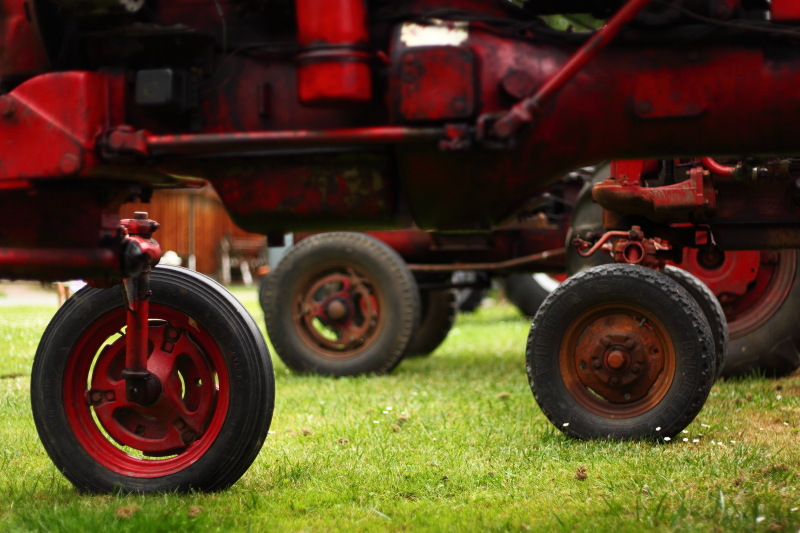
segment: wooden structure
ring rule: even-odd
[[[127,203],[122,206],[120,214],[123,218],[131,217],[134,211],[147,211],[152,219],[156,220],[162,225],[155,235],[163,251],[172,250],[183,259],[182,265],[191,267],[204,274],[211,275],[224,282],[231,282],[230,269],[239,269],[242,262],[254,267],[263,253],[260,245],[266,242],[264,236],[243,231],[233,223],[212,187],[207,186],[200,189],[156,190],[150,203]],[[192,255],[195,259],[193,265],[189,262]]]

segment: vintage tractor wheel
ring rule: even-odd
[[[558,429],[571,436],[582,439],[598,438],[629,439],[674,437],[694,419],[704,404],[716,376],[714,348],[711,332],[702,310],[685,289],[663,274],[635,265],[600,265],[584,271],[567,280],[549,296],[534,317],[527,345],[527,370],[533,394],[545,415]]]
[[[788,375],[800,366],[800,329],[797,324],[800,313],[800,254],[795,250],[776,251],[720,252],[720,260],[710,264],[696,251],[680,265],[686,267],[700,279],[718,292],[728,323],[730,335],[726,361],[721,374],[725,377],[748,375],[755,372],[773,376]],[[731,269],[740,270],[747,267],[749,284],[735,294],[727,290],[731,280],[738,276]]]
[[[716,377],[719,377],[726,363],[726,356],[729,339],[728,325],[722,307],[713,292],[700,280],[689,272],[673,266],[669,265],[664,268],[663,273],[671,278],[683,287],[694,299],[698,303],[706,318],[711,330],[715,351],[715,363],[717,371]]]
[[[533,317],[546,298],[565,278],[554,277],[544,273],[530,274],[526,273],[512,274],[504,277],[502,281],[506,298],[526,316]]]
[[[66,302],[51,320],[36,351],[31,380],[32,409],[39,437],[55,465],[77,488],[91,492],[128,491],[222,490],[242,476],[259,452],[269,429],[274,405],[274,378],[266,344],[254,320],[238,301],[213,280],[189,270],[172,267],[158,267],[151,274],[148,369],[159,382],[162,392],[155,403],[146,406],[127,399],[124,377],[126,313],[120,286],[102,290],[85,287]]]
[[[326,233],[312,236],[297,243],[266,278],[263,306],[268,334],[277,353],[287,366],[296,371],[341,376],[388,372],[396,366],[405,354],[419,321],[420,309],[419,294],[414,278],[399,255],[384,243],[368,235],[356,233]]]
[[[407,351],[407,357],[416,357],[430,355],[446,338],[455,320],[458,310],[455,291],[451,289],[440,289],[436,290],[420,290],[421,319]]]

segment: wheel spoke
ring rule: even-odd
[[[160,457],[178,453],[203,436],[217,403],[218,388],[206,355],[192,340],[185,330],[164,321],[153,321],[148,332],[148,344],[153,348],[148,358],[148,369],[162,385],[162,394],[152,406],[142,406],[127,399],[126,382],[122,375],[125,362],[125,338],[121,337],[103,347],[98,356],[91,377],[91,387],[86,394],[87,403],[91,406],[101,426],[116,443],[139,451],[147,456]]]

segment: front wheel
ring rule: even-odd
[[[702,310],[687,291],[667,276],[636,265],[617,264],[594,267],[569,278],[547,298],[534,317],[527,345],[527,370],[533,394],[545,415],[563,433],[581,439],[601,438],[630,439],[674,437],[694,419],[704,404],[716,376],[714,345],[710,329]]]
[[[54,463],[78,489],[94,492],[123,491],[147,492],[195,489],[209,491],[226,488],[240,478],[256,458],[270,426],[274,403],[274,377],[265,341],[252,317],[223,287],[207,277],[188,270],[172,267],[159,267],[152,271],[147,368],[160,384],[162,392],[153,404],[145,406],[127,399],[124,377],[126,313],[120,286],[102,290],[85,287],[60,308],[45,331],[35,356],[31,381],[32,410],[41,441]]]

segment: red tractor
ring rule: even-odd
[[[494,277],[501,282],[510,301],[531,318],[558,283],[550,274],[574,274],[590,267],[614,262],[609,244],[604,252],[585,257],[570,244],[576,239],[597,239],[604,232],[602,208],[592,199],[592,188],[623,168],[652,183],[701,163],[711,166],[707,158],[699,161],[629,161],[606,164],[573,172],[538,199],[530,200],[531,212],[522,220],[486,234],[483,238],[451,248],[446,235],[414,229],[405,230],[315,234],[311,241],[292,248],[268,277],[263,278],[258,296],[266,318],[266,327],[277,355],[293,370],[339,376],[388,372],[404,358],[429,354],[444,341],[454,321],[458,305],[455,288],[484,291]],[[718,344],[727,344],[727,356],[719,362],[718,373],[726,378],[760,372],[775,376],[789,374],[800,366],[800,333],[795,325],[800,306],[799,259],[794,250],[724,250],[711,246],[702,249],[685,247],[682,258],[667,262],[666,274],[683,280],[685,276],[672,266],[690,272],[708,287],[722,306],[708,303],[715,313],[724,313],[725,321],[719,320]],[[418,315],[410,295],[418,292],[420,305]],[[294,243],[307,240],[308,234],[295,234]]]
[[[544,271],[559,273],[564,271],[564,249],[570,209],[590,174],[575,171],[545,193],[528,201],[529,211],[521,215],[519,220],[493,231],[466,237],[414,229],[351,233],[340,232],[293,236],[295,244],[261,283],[259,298],[265,316],[268,335],[278,356],[295,371],[338,376],[388,372],[406,356],[428,355],[445,339],[455,318],[458,302],[454,289],[485,291],[493,277],[508,281],[511,286],[524,284],[519,272]]]
[[[273,405],[273,377],[265,343],[251,317],[222,288],[202,276],[174,268],[155,268],[161,252],[152,235],[159,225],[142,212],[122,221],[117,214],[125,202],[148,199],[153,189],[212,183],[236,223],[248,231],[277,236],[292,231],[418,227],[445,235],[455,245],[482,237],[528,210],[527,200],[541,194],[571,169],[607,159],[744,156],[741,172],[719,175],[694,166],[671,182],[653,183],[621,174],[597,187],[593,197],[609,212],[597,248],[611,241],[620,263],[587,270],[561,285],[535,317],[528,344],[528,373],[536,400],[555,426],[573,437],[654,438],[676,435],[699,413],[718,372],[720,353],[712,334],[720,325],[682,285],[653,268],[681,257],[683,248],[782,249],[800,246],[797,168],[775,154],[794,154],[800,80],[800,4],[795,0],[579,0],[511,2],[487,0],[0,0],[0,206],[7,222],[0,232],[0,276],[32,279],[89,279],[92,284],[56,313],[37,350],[31,380],[33,415],[44,446],[57,466],[76,486],[89,490],[214,490],[235,482],[254,460],[268,431]],[[541,15],[590,12],[608,21],[602,29],[584,34],[551,29]]]

